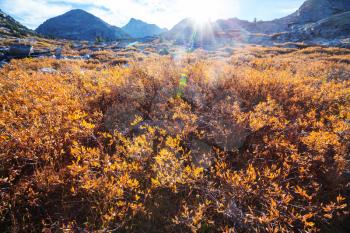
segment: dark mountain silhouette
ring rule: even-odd
[[[131,38],[130,36],[121,29],[117,27],[108,24],[99,18],[83,10],[78,9],[76,10],[72,10],[64,14],[50,19],[46,21],[37,28],[36,31],[41,34],[47,36],[58,38],[76,40],[84,40],[93,41],[97,39],[99,40],[108,41]]]

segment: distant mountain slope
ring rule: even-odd
[[[251,32],[260,33],[264,33],[268,34],[273,33],[287,31],[292,29],[296,26],[319,21],[319,20],[327,18],[333,15],[339,14],[345,12],[350,11],[350,0],[306,0],[297,11],[287,16],[282,18],[269,21],[261,21],[254,23],[246,23],[244,20],[238,23],[245,29]]]
[[[270,21],[265,21],[251,22],[234,18],[223,20],[218,20],[207,25],[204,28],[196,26],[194,21],[190,19],[184,19],[172,28],[166,35],[167,38],[180,42],[188,43],[196,34],[197,40],[206,41],[212,40],[214,44],[218,39],[218,35],[229,40],[233,38],[229,36],[234,34],[234,37],[239,38],[243,41],[248,34],[255,34],[260,33],[265,34],[286,33],[281,34],[282,41],[287,41],[290,39],[294,41],[301,41],[315,37],[327,39],[350,37],[349,29],[350,19],[348,18],[350,10],[350,0],[306,0],[296,12],[285,17]]]
[[[171,39],[181,41],[188,41],[197,29],[196,30],[195,20],[190,18],[185,18],[187,19],[184,19],[177,24],[169,31],[165,35],[167,39]]]
[[[174,40],[180,44],[188,43],[192,43],[191,47],[206,47],[211,45],[215,36],[216,31],[216,27],[217,27],[215,22],[210,22],[210,21],[203,23],[199,24],[196,20],[191,18],[188,18],[183,20],[176,25],[169,31],[164,35],[166,39]]]
[[[314,23],[303,25],[302,30],[310,32],[311,35],[315,37],[329,38],[342,37],[350,37],[350,11],[335,15],[333,15],[325,19],[320,20]]]
[[[108,24],[99,18],[89,13],[79,9],[75,10],[72,10],[64,14],[50,19],[45,22],[36,29],[37,32],[43,35],[57,38],[77,40],[84,40],[93,41],[97,39],[101,39],[107,41],[130,38],[131,37],[121,29],[117,27]]]
[[[26,36],[33,35],[36,33],[35,32],[27,28],[18,22],[10,16],[0,10],[0,36],[6,36],[21,37]]]
[[[350,0],[306,0],[302,5],[296,12],[284,18],[280,19],[280,21],[286,21],[290,23],[299,24],[314,22],[318,21],[322,19],[327,18],[333,15],[345,12],[350,10]]]
[[[144,38],[146,37],[159,35],[168,30],[164,29],[163,29],[154,24],[149,24],[137,19],[132,18],[128,23],[128,24],[121,28],[125,31],[125,32],[134,38]]]
[[[259,21],[254,23],[243,20],[236,19],[236,18],[225,20],[219,20],[218,23],[221,28],[228,29],[231,27],[235,28],[240,27],[250,32],[255,33],[263,33],[268,34],[292,30],[293,28],[303,24],[316,22],[322,19],[329,18],[327,17],[345,12],[350,11],[350,0],[306,0],[297,11],[283,18],[277,19],[270,21]]]
[[[276,20],[263,22],[259,22],[255,25],[251,25],[248,29],[254,32],[271,33],[286,31],[293,29],[293,27],[304,24],[316,22],[322,19],[324,19],[336,14],[342,13],[350,10],[350,0],[306,0],[298,10],[290,15]]]
[[[281,41],[316,41],[322,39],[330,40],[350,38],[350,11],[338,14],[337,14],[313,23],[309,23],[295,27],[292,31],[279,34],[274,35],[274,40]]]

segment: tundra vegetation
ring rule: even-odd
[[[231,57],[213,53],[203,55],[204,51],[172,56],[160,56],[155,53],[145,57],[130,49],[118,58],[110,51],[96,51],[90,60],[58,60],[51,58],[31,58],[11,61],[0,70],[0,232],[269,232],[349,232],[349,207],[350,89],[350,49],[311,47],[301,49],[245,47],[232,49]],[[51,68],[49,72],[43,72],[43,68]]]

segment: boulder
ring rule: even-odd
[[[102,49],[98,47],[89,47],[88,49],[94,52],[99,51],[103,50]]]
[[[5,53],[7,53],[9,49],[8,47],[0,47],[0,52]]]
[[[57,72],[58,71],[54,69],[49,67],[44,67],[46,68],[41,68],[39,71],[43,73],[47,73],[52,74]]]
[[[7,64],[9,64],[5,61],[0,61],[0,68],[1,68]]]
[[[88,60],[92,57],[88,54],[84,54],[86,55],[81,56],[83,60]]]
[[[170,54],[167,48],[164,48],[160,50],[159,53],[161,56],[166,56]]]
[[[62,53],[62,48],[57,48],[55,51],[55,55],[56,59],[61,59]]]
[[[13,45],[11,45],[9,50],[7,56],[11,58],[22,58],[29,57],[33,52],[33,47],[31,45],[15,44]]]

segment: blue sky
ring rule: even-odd
[[[69,10],[78,8],[83,9],[101,18],[112,25],[118,26],[122,26],[126,24],[130,18],[137,18],[150,23],[155,23],[162,27],[170,28],[184,18],[193,17],[202,19],[207,18],[214,20],[220,18],[228,18],[237,17],[241,19],[252,20],[256,17],[259,20],[269,20],[285,16],[293,12],[302,4],[304,0],[0,0],[0,9],[14,17],[17,20],[28,27],[34,29],[47,19],[64,13]]]

